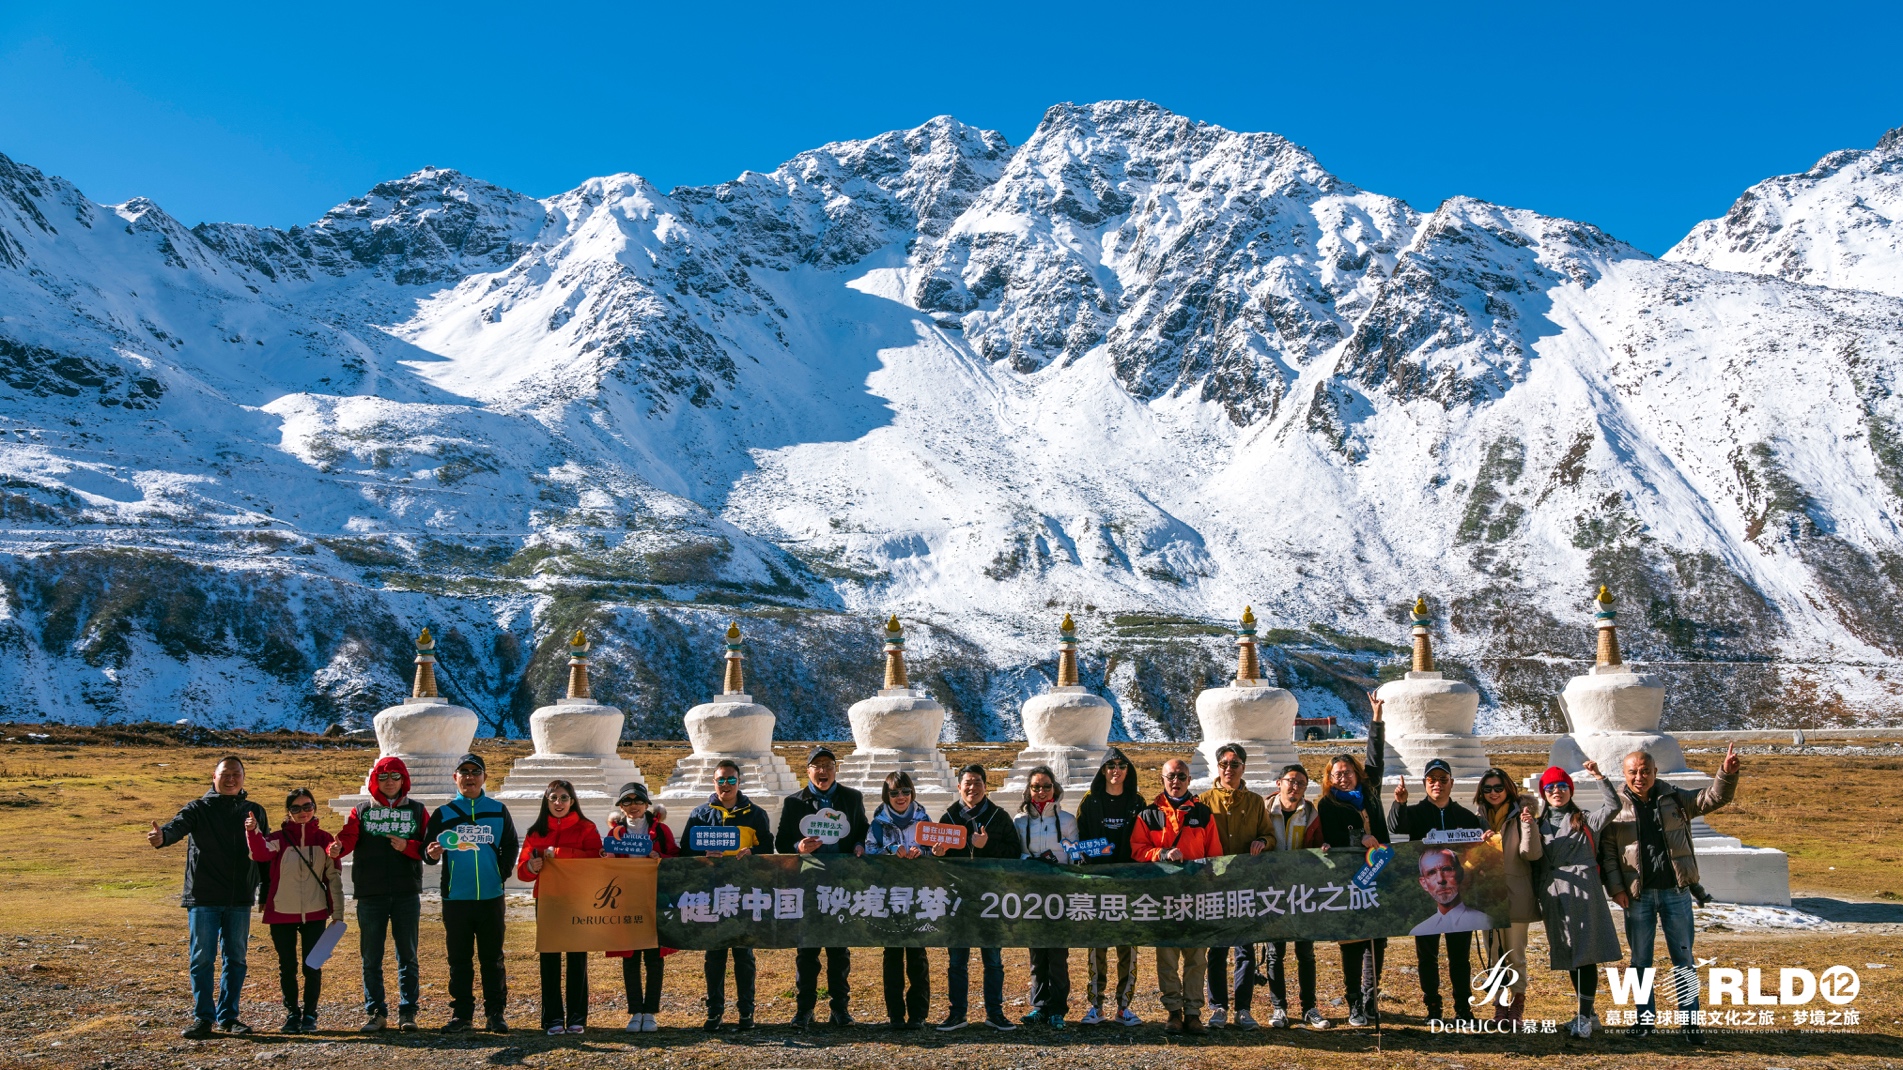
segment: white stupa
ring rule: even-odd
[[[1418,598],[1413,610],[1411,670],[1402,678],[1379,686],[1376,694],[1383,700],[1386,729],[1385,776],[1390,781],[1402,778],[1419,780],[1428,761],[1438,758],[1448,761],[1456,782],[1456,796],[1480,778],[1491,764],[1479,739],[1472,734],[1480,696],[1469,684],[1447,679],[1435,669],[1427,623],[1429,616],[1424,598]]]
[[[478,724],[478,716],[471,710],[445,702],[439,695],[435,677],[435,641],[426,627],[417,638],[412,695],[402,703],[379,711],[373,722],[379,745],[379,757],[397,757],[404,762],[411,779],[410,796],[432,811],[456,793],[452,775],[457,759],[469,752]],[[369,779],[374,762],[358,792],[330,800],[326,805],[337,814],[347,815],[358,805],[372,802]],[[349,885],[350,859],[345,859],[345,886]]]
[[[1638,750],[1652,755],[1660,779],[1681,788],[1699,792],[1712,783],[1711,776],[1688,767],[1680,743],[1660,730],[1665,689],[1662,680],[1623,663],[1618,642],[1612,593],[1602,584],[1595,599],[1597,638],[1595,664],[1587,674],[1570,679],[1558,700],[1568,731],[1554,740],[1548,763],[1566,769],[1581,783],[1585,760],[1592,759],[1615,785],[1622,780],[1624,756]],[[1775,849],[1746,847],[1736,838],[1718,835],[1702,817],[1693,819],[1694,844],[1702,883],[1715,898],[1727,902],[1786,905],[1790,903],[1788,857]],[[1583,788],[1580,793],[1582,805],[1597,795]]]
[[[524,830],[537,819],[541,799],[552,779],[568,780],[574,787],[579,807],[605,833],[619,787],[631,781],[646,784],[641,771],[634,763],[618,755],[617,748],[627,718],[622,710],[593,700],[588,657],[590,646],[582,632],[577,631],[571,639],[567,693],[559,702],[539,708],[530,715],[530,729],[535,751],[513,763],[504,780],[492,781],[490,794],[509,808],[518,830]]]
[[[1295,696],[1262,677],[1256,645],[1256,619],[1250,607],[1245,607],[1237,634],[1238,662],[1236,676],[1229,686],[1202,690],[1196,698],[1196,711],[1203,735],[1191,759],[1192,789],[1200,792],[1213,784],[1217,749],[1231,743],[1240,745],[1246,753],[1245,786],[1264,795],[1277,791],[1276,781],[1284,766],[1301,761],[1293,742],[1293,727],[1298,707]]]
[[[680,760],[655,801],[667,808],[667,823],[678,835],[691,811],[713,794],[717,763],[722,759],[734,760],[741,767],[741,791],[768,815],[770,826],[777,828],[777,819],[784,797],[800,789],[800,783],[784,758],[773,753],[771,746],[776,718],[770,709],[754,702],[745,690],[741,631],[735,622],[727,630],[723,692],[711,701],[693,707],[683,719],[693,752]]]
[[[1033,767],[1049,765],[1065,792],[1064,807],[1074,813],[1077,802],[1088,789],[1107,752],[1113,712],[1109,702],[1079,686],[1075,626],[1068,612],[1061,623],[1057,686],[1052,691],[1032,697],[1023,705],[1021,716],[1028,746],[1019,753],[1000,790],[1014,795],[1023,791]]]
[[[954,774],[938,745],[946,714],[942,706],[922,691],[909,687],[904,659],[902,627],[895,615],[885,625],[885,684],[878,694],[853,704],[847,713],[856,749],[839,763],[838,781],[863,792],[869,817],[877,807],[886,775],[899,770],[911,775],[917,800],[935,818],[954,800]]]

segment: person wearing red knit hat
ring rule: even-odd
[[[1534,827],[1540,850],[1534,861],[1534,885],[1539,898],[1549,946],[1551,969],[1569,972],[1577,999],[1576,1017],[1567,1029],[1573,1037],[1588,1038],[1598,1021],[1594,1009],[1598,964],[1621,959],[1620,945],[1600,873],[1597,844],[1607,821],[1618,812],[1620,801],[1610,782],[1601,775],[1595,762],[1587,761],[1584,768],[1598,784],[1602,805],[1586,814],[1574,800],[1574,782],[1564,769],[1550,766],[1539,778],[1539,791],[1544,807]]]

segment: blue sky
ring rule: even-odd
[[[1903,121],[1903,4],[1424,4],[764,5],[301,5],[20,4],[0,1],[0,153],[70,179],[97,201],[149,196],[188,224],[209,219],[288,225],[306,221],[377,182],[428,165],[448,166],[541,197],[598,174],[637,171],[663,187],[720,181],[832,140],[864,137],[947,113],[1023,141],[1052,102],[1138,97],[1234,130],[1274,130],[1312,149],[1325,167],[1355,184],[1428,208],[1457,193],[1592,222],[1645,249],[1662,253],[1697,220],[1722,213],[1744,187],[1769,175],[1802,170],[1831,149],[1868,146]]]

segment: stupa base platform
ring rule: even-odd
[[[1292,740],[1244,740],[1206,741],[1198,745],[1190,758],[1191,791],[1200,792],[1214,785],[1215,769],[1215,750],[1232,742],[1242,747],[1246,755],[1244,786],[1266,798],[1279,790],[1276,782],[1285,766],[1292,764],[1303,764]]]
[[[955,772],[939,749],[928,750],[884,749],[857,750],[839,761],[837,781],[864,793],[868,819],[880,803],[884,779],[892,772],[903,771],[912,777],[916,793],[916,801],[924,806],[934,821],[955,799]]]
[[[1065,808],[1074,812],[1077,802],[1089,788],[1109,749],[1108,743],[1101,747],[1092,748],[1078,747],[1030,748],[1019,752],[1003,783],[995,790],[1020,796],[1027,785],[1032,770],[1041,765],[1049,766],[1063,789],[1066,801]],[[1006,809],[1015,811],[1016,802]]]
[[[692,810],[705,803],[714,792],[717,764],[723,760],[733,760],[741,769],[740,791],[757,807],[767,814],[769,827],[777,831],[777,821],[785,797],[799,790],[802,785],[784,758],[774,754],[713,754],[692,754],[680,760],[662,790],[652,800],[667,810],[665,822],[678,838]]]

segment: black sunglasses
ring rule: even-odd
[[[1499,793],[1503,793],[1507,791],[1507,786],[1496,782],[1482,785],[1482,792],[1488,794]]]
[[[316,808],[315,802],[311,803],[297,804],[287,807],[288,812],[295,814],[298,813],[307,813],[314,812]]]

